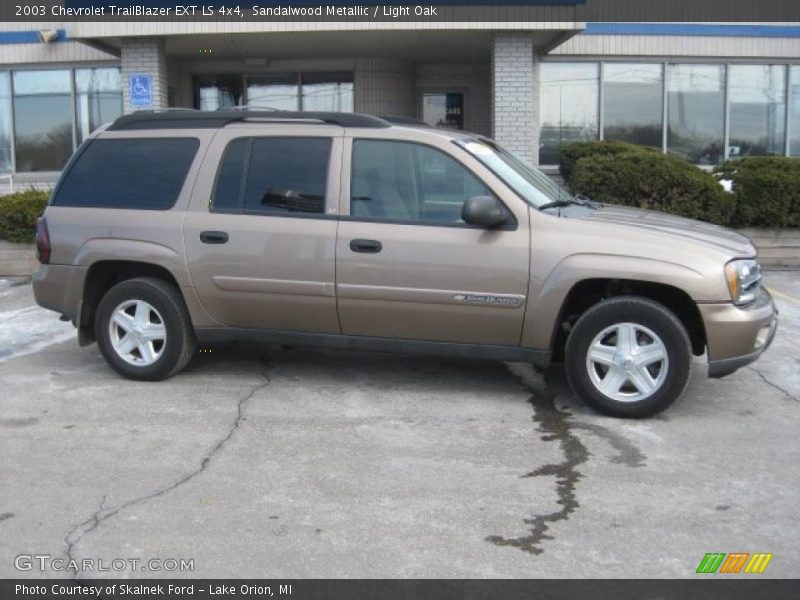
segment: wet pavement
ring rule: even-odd
[[[772,272],[766,278],[781,310],[781,327],[771,350],[758,362],[723,380],[708,380],[699,359],[687,395],[662,415],[645,421],[623,421],[599,416],[570,395],[557,368],[544,378],[527,365],[237,345],[218,345],[198,354],[186,371],[165,383],[151,384],[122,380],[105,366],[95,346],[78,348],[72,328],[54,314],[33,307],[29,285],[0,285],[0,577],[41,576],[37,565],[27,572],[15,569],[15,557],[35,554],[111,565],[114,559],[142,561],[102,576],[327,577],[691,577],[706,552],[768,552],[774,555],[763,577],[800,576],[799,463],[800,373],[800,276],[795,272]],[[151,559],[193,561],[193,571],[167,572],[141,565]],[[49,562],[45,576],[72,577],[72,572]]]

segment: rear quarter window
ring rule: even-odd
[[[195,138],[136,138],[132,139],[93,139],[67,172],[57,188],[52,204],[58,206],[166,210],[174,206],[199,147],[199,140]]]

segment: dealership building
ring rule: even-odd
[[[706,167],[737,155],[800,155],[800,23],[719,24],[546,21],[511,21],[507,14],[499,20],[448,21],[178,22],[54,22],[0,23],[0,174],[19,183],[52,181],[78,144],[97,127],[127,111],[179,107],[209,110],[232,106],[267,107],[279,109],[347,111],[412,117],[493,137],[523,158],[549,169],[558,162],[560,146],[573,140],[618,139],[651,146]]]

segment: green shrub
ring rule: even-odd
[[[733,224],[740,227],[800,227],[800,158],[774,157],[747,157],[728,161],[714,170],[718,177],[732,180],[734,184],[734,195],[736,202],[736,211],[733,217]]]
[[[656,149],[620,141],[588,141],[568,144],[562,148],[561,161],[559,169],[561,175],[565,181],[569,181],[577,161],[585,157],[603,155],[616,155],[628,152],[659,152]]]
[[[46,207],[49,196],[49,191],[29,190],[13,194],[0,198],[0,239],[5,239],[14,242],[29,242],[34,241],[36,222]]]
[[[656,152],[646,152],[635,150],[614,154],[596,154],[580,158],[573,166],[568,184],[572,191],[584,194],[603,203],[619,204],[664,212],[724,225],[729,223],[736,208],[732,195],[725,192],[713,175],[685,161]]]

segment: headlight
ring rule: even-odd
[[[740,259],[729,262],[725,266],[725,274],[732,301],[737,305],[742,305],[750,303],[755,299],[761,279],[761,269],[758,263],[752,259]]]

